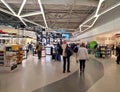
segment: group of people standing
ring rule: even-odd
[[[42,42],[41,44],[40,42],[36,45],[32,43],[28,43],[26,47],[26,53],[27,53],[26,57],[30,51],[32,52],[33,56],[35,56],[33,55],[37,53],[38,57],[39,60],[41,57],[42,47],[43,49],[42,44]]]
[[[78,44],[79,45],[76,44],[73,46],[68,45],[66,42],[65,40],[62,45],[63,53],[62,52],[63,60],[63,73],[65,73],[67,69],[67,72],[70,72],[70,58],[71,54],[70,54],[72,50],[75,54],[76,58],[76,62],[78,63],[79,61],[80,65],[80,71],[83,72],[85,71],[85,64],[86,60],[89,60],[88,50],[85,45],[85,43],[81,43],[80,45]],[[120,45],[119,43],[116,47],[116,57],[117,55],[116,63],[119,64],[120,64]]]
[[[83,71],[84,73],[85,69],[85,64],[86,60],[87,60],[89,59],[88,50],[85,45],[84,43],[79,44],[81,45],[77,44],[71,45],[67,44],[66,40],[65,40],[60,44],[59,42],[55,47],[55,60],[60,61],[61,61],[61,54],[63,58],[63,73],[68,72],[68,73],[71,72],[70,69],[70,58],[73,53],[75,53],[76,62],[78,63],[79,61],[80,65],[80,71]],[[42,58],[41,57],[42,47],[43,49],[42,44],[43,43],[38,43],[38,44],[34,46],[34,45],[28,43],[27,48],[27,53],[31,50],[33,50],[33,56],[35,52],[34,51],[35,49],[38,55],[38,59]],[[116,63],[119,64],[120,64],[120,43],[117,47],[116,45],[116,54],[117,52],[116,57],[117,55]]]
[[[73,53],[77,54],[76,55],[76,58],[78,58],[78,60],[80,63],[80,71],[83,71],[84,73],[85,67],[85,63],[88,58],[88,52],[86,48],[85,49],[85,44],[83,43],[79,46],[76,45],[74,46],[67,44],[66,40],[65,40],[61,43],[63,44],[58,43],[55,48],[55,60],[60,61],[61,61],[61,54],[63,58],[63,73],[68,72],[68,73],[71,72],[70,69],[70,58]],[[33,50],[35,49],[36,50],[38,55],[38,59],[41,59],[41,54],[42,50],[43,46],[42,48],[42,43],[38,43]],[[32,49],[32,45],[30,44],[28,44],[28,50],[31,50]],[[34,54],[34,51],[33,52]]]
[[[63,53],[62,52],[63,60],[63,73],[65,73],[67,69],[67,72],[70,72],[70,55],[71,57],[72,53],[76,53],[76,57],[77,57],[80,63],[80,71],[82,72],[83,71],[84,73],[85,68],[85,64],[86,60],[90,59],[89,58],[87,48],[85,48],[85,44],[83,43],[79,46],[77,46],[77,45],[72,48],[71,49],[70,45],[67,44],[65,40],[62,45]],[[78,48],[78,51],[75,51],[75,48]]]

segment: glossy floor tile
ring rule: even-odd
[[[75,61],[73,57],[71,60],[71,73],[67,73],[63,74],[62,71],[62,64],[63,64],[62,62],[54,61],[51,60],[51,56],[42,57],[41,60],[38,60],[37,56],[34,56],[34,57],[30,55],[26,61],[25,59],[22,63],[22,65],[19,65],[18,68],[11,72],[0,72],[0,92],[31,92],[31,91],[44,86],[51,83],[61,79],[71,74],[78,69],[77,64],[73,61]]]
[[[87,62],[86,70],[83,74],[83,72],[79,72],[79,70],[70,75],[69,76],[58,81],[50,84],[44,87],[37,89],[34,91],[32,92],[85,92],[92,86],[102,77],[103,77],[104,73],[104,70],[103,65],[95,60],[93,62],[90,58],[90,62]]]
[[[97,60],[103,64],[104,68],[104,75],[100,80],[95,83],[95,85],[90,88],[87,92],[120,92],[120,65],[116,64],[116,57],[111,57],[113,58],[108,58],[102,59],[94,58]],[[93,56],[91,57],[95,58]]]
[[[3,72],[0,66],[0,92],[120,92],[120,87],[119,89],[120,81],[120,65],[117,65],[115,61],[115,58],[111,58],[101,59],[96,58],[92,55],[90,55],[90,60],[86,62],[86,69],[84,73],[80,73],[79,68],[79,64],[75,62],[75,59],[74,54],[71,58],[71,73],[67,73],[63,74],[62,71],[63,66],[63,62],[56,61],[51,59],[51,56],[42,57],[40,61],[35,54],[35,56],[29,55],[29,57],[25,60],[23,61],[21,65],[17,66],[19,67],[13,71],[9,72]]]

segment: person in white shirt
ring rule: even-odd
[[[85,44],[83,43],[82,42],[81,46],[78,51],[78,56],[80,64],[80,71],[82,72],[83,71],[84,73],[85,68],[85,64],[86,60],[88,60],[89,59],[88,52],[87,48],[85,48]]]

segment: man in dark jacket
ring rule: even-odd
[[[58,43],[55,49],[56,49],[56,58],[55,59],[59,61],[61,61],[62,49],[61,45]]]

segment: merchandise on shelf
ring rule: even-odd
[[[111,56],[111,49],[110,49],[106,46],[100,46],[96,51],[95,56],[98,57],[104,58],[110,56]]]
[[[12,70],[16,68],[17,68],[17,64],[21,63],[23,59],[24,53],[23,49],[22,51],[22,46],[15,44],[8,44],[10,45],[6,45],[5,48],[5,66],[12,68],[10,69]]]
[[[12,49],[12,45],[5,45],[5,65],[3,66],[8,67],[10,67],[11,70],[15,69],[16,67],[17,69],[17,64],[16,59],[17,61],[16,54],[17,52],[13,50]]]
[[[24,55],[24,51],[21,51],[19,50],[16,55],[17,55],[17,62],[18,64],[22,63],[22,62],[24,58],[23,58],[25,54]]]
[[[11,46],[13,51],[18,51],[20,47],[19,45],[15,44]]]

